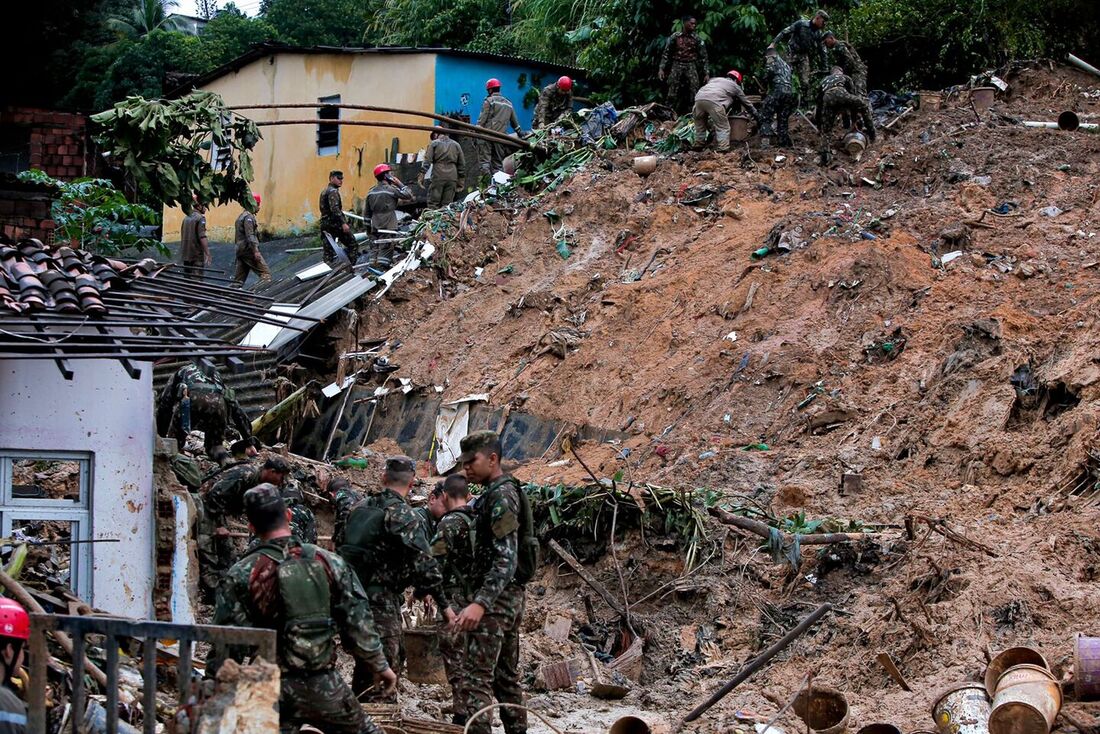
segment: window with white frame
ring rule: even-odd
[[[23,572],[44,575],[45,582],[60,582],[90,604],[92,584],[91,541],[92,535],[91,518],[92,454],[79,452],[0,450],[0,534],[17,542],[23,538],[32,542]],[[10,553],[14,545],[0,550]],[[4,564],[11,562],[5,557]]]
[[[210,164],[214,171],[221,171],[226,170],[232,161],[232,148],[228,146],[220,147],[212,139],[210,142]],[[228,130],[232,121],[228,114],[223,117],[222,123],[224,128]]]
[[[335,155],[339,153],[340,142],[340,128],[339,124],[319,122],[317,126],[316,139],[318,156]],[[332,105],[338,105],[341,101],[340,94],[319,98],[320,105],[317,111],[318,120],[340,120],[340,108]]]

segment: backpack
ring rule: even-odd
[[[393,499],[387,500],[387,495],[372,495],[363,499],[350,510],[344,523],[342,544],[338,548],[338,553],[351,564],[364,588],[380,585],[375,581],[376,572],[386,560],[386,551],[389,541],[385,526],[387,510]]]
[[[286,550],[276,546],[262,545],[254,551],[262,556],[253,568],[250,586],[254,602],[262,608],[266,603],[268,614],[271,610],[270,600],[256,599],[257,591],[264,592],[253,585],[254,580],[272,570],[264,558],[274,564],[280,610],[272,616],[277,620],[278,650],[281,665],[291,670],[312,672],[329,669],[335,658],[335,625],[331,615],[332,594],[330,569],[314,545],[303,544]]]
[[[490,538],[493,532],[487,527],[479,527],[483,524],[488,525],[493,500],[490,496],[506,484],[511,484],[515,489],[519,499],[518,556],[517,568],[513,580],[517,585],[525,585],[533,578],[539,565],[541,548],[538,540],[534,533],[533,513],[526,493],[514,478],[508,476],[506,480],[492,486],[478,500],[479,514],[483,519],[478,528],[480,538]]]

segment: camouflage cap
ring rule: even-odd
[[[387,458],[385,468],[387,472],[396,473],[415,473],[415,462],[410,457],[402,455],[392,456]]]
[[[822,37],[824,39],[835,38],[835,33],[832,31],[825,31]]]
[[[286,506],[280,489],[271,483],[262,483],[244,492],[243,502],[246,515],[251,523],[262,514],[266,515],[273,513],[285,512]]]
[[[829,21],[829,16],[827,12],[823,9],[818,9],[815,13],[815,17],[822,17],[825,21]]]
[[[339,170],[331,170],[329,175],[329,179],[334,177],[343,179],[344,175],[343,171]]]
[[[287,474],[290,472],[291,468],[288,462],[283,457],[275,455],[267,458],[262,468],[282,474]]]
[[[500,440],[499,435],[493,431],[486,430],[474,432],[460,440],[461,455],[457,458],[457,462],[461,464],[472,460],[477,453],[486,447],[492,445]]]

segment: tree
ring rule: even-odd
[[[118,43],[118,54],[95,86],[94,108],[104,109],[121,100],[133,95],[148,97],[159,97],[171,90],[166,88],[166,77],[171,72],[189,74],[198,74],[213,67],[204,59],[203,42],[201,38],[177,32],[157,29],[135,40],[124,39]]]
[[[298,45],[358,46],[362,44],[364,32],[371,14],[371,5],[361,0],[266,0],[261,6],[263,16],[285,42]]]
[[[179,19],[170,17],[170,11],[178,5],[174,0],[134,0],[134,4],[125,12],[113,16],[107,22],[108,27],[127,37],[136,38],[146,35],[156,30],[178,30],[180,26]]]
[[[217,0],[197,0],[197,9],[200,17],[208,21],[210,20],[219,12]]]
[[[185,97],[172,100],[148,100],[134,96],[91,118],[98,129],[96,140],[153,199],[168,206],[180,206],[189,213],[195,199],[208,203],[227,204],[233,200],[252,212],[256,206],[248,185],[253,177],[251,152],[260,139],[258,128],[252,121],[230,111],[220,96],[212,92],[196,91]],[[211,156],[211,147],[218,152]]]
[[[207,24],[200,37],[202,62],[206,67],[203,71],[219,66],[246,52],[252,45],[278,39],[278,33],[268,21],[262,18],[249,18],[231,2],[216,14]]]

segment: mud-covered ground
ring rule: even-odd
[[[662,159],[655,174],[643,180],[630,170],[631,152],[612,151],[530,208],[489,205],[473,213],[465,230],[438,238],[451,266],[447,278],[423,270],[395,285],[389,298],[361,315],[375,333],[399,343],[400,376],[452,398],[479,392],[543,417],[625,431],[618,444],[581,444],[577,450],[596,474],[662,485],[743,493],[778,517],[796,513],[889,526],[857,546],[804,547],[798,571],[771,560],[756,537],[713,523],[718,553],[678,585],[631,609],[646,641],[642,679],[622,702],[602,702],[584,693],[536,694],[531,704],[569,732],[604,731],[615,714],[643,711],[654,721],[674,722],[819,603],[838,607],[771,665],[740,686],[696,725],[696,731],[732,731],[736,710],[768,721],[810,675],[847,693],[852,727],[885,720],[907,731],[930,728],[934,693],[956,682],[979,679],[989,652],[1017,644],[1037,647],[1060,677],[1072,673],[1074,633],[1100,634],[1100,498],[1089,504],[1100,403],[1100,264],[1100,135],[1022,128],[1016,120],[1049,120],[1072,108],[1086,121],[1100,120],[1100,79],[1061,67],[1031,66],[1009,76],[1010,95],[980,117],[959,102],[915,111],[884,132],[858,163],[840,153],[830,168],[817,167],[808,129],[796,125],[797,150],[761,149],[755,142],[727,156],[689,153]],[[578,577],[552,564],[532,586],[525,628],[525,666],[581,654],[576,635],[587,619]],[[631,534],[615,545],[624,582],[609,555],[591,569],[607,587],[637,601],[684,573],[682,550]],[[574,458],[558,454],[518,468],[520,477],[542,483],[587,480]],[[552,209],[574,233],[570,258],[556,254],[546,213]],[[561,646],[541,632],[548,614],[573,618],[573,640]],[[793,252],[750,258],[776,227],[795,243]],[[887,677],[875,656],[890,653],[913,690],[907,693]],[[409,701],[441,706],[443,693],[412,688]],[[840,476],[861,473],[863,487],[841,493]],[[595,616],[611,621],[611,610],[593,594]],[[802,726],[790,712],[778,720],[788,731]],[[1089,717],[1087,704],[1067,703],[1068,710]],[[761,441],[768,451],[742,450]]]

